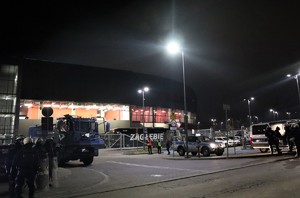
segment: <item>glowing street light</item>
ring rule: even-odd
[[[257,121],[258,124],[259,121],[259,117],[258,116],[254,116],[254,117]]]
[[[142,118],[143,126],[143,148],[145,151],[145,128],[144,123],[145,125],[144,111],[145,113],[144,106],[145,96],[145,92],[148,92],[149,90],[149,88],[147,87],[142,88],[144,89],[139,89],[138,92],[140,94],[142,94],[142,106],[143,112],[142,116],[143,120]]]
[[[300,104],[300,94],[299,81],[298,77],[300,74],[299,74],[292,76],[291,74],[287,74],[288,79],[289,78],[292,77],[296,80],[298,93],[299,102]]]
[[[291,112],[286,112],[287,115],[289,120],[290,120],[290,118]]]
[[[252,123],[251,118],[251,109],[250,104],[252,100],[253,102],[254,98],[255,97],[250,97],[252,98],[244,99],[245,102],[246,100],[248,104],[249,118],[249,127]]]
[[[273,109],[268,110],[273,114],[273,118],[275,121],[275,116],[276,114],[278,119],[278,112]]]
[[[187,150],[186,155],[187,159],[189,157],[188,152],[189,154],[188,145],[188,132],[187,128],[188,122],[187,112],[186,103],[186,94],[185,77],[185,67],[184,56],[184,52],[180,47],[178,43],[174,41],[172,41],[168,43],[166,47],[167,51],[171,54],[176,54],[181,53],[182,62],[183,78],[183,88],[184,106],[184,128],[186,136],[186,150]]]

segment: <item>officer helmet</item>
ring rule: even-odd
[[[41,144],[43,140],[41,139],[43,138],[36,138],[34,142],[36,144]]]
[[[15,144],[21,144],[22,146],[24,138],[23,136],[17,136],[14,141]]]
[[[32,141],[30,137],[26,137],[25,139],[24,137],[23,144],[26,145],[30,143],[32,143]]]

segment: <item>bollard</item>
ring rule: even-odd
[[[36,182],[36,186],[37,190],[48,190],[49,188],[49,161],[48,157],[47,157],[40,161],[39,166],[40,167],[38,173],[37,172]]]

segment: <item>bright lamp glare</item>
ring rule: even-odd
[[[180,47],[179,47],[178,43],[174,42],[169,42],[171,43],[168,43],[167,47],[166,47],[168,52],[172,54],[178,53],[180,51]]]
[[[291,74],[288,74],[285,76],[290,77],[291,77]]]
[[[146,86],[144,89],[145,92],[148,92],[149,90],[148,86],[147,88]]]

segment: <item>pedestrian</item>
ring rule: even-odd
[[[277,126],[274,132],[274,136],[276,136],[274,138],[276,149],[278,153],[278,154],[282,154],[281,149],[279,149],[279,142],[281,138],[282,140],[282,136],[280,132],[279,133],[280,129],[278,126]]]
[[[292,135],[290,135],[294,138],[294,142],[296,147],[296,152],[297,152],[295,156],[296,157],[300,157],[300,130],[299,123],[296,123],[292,125]]]
[[[166,147],[168,154],[169,156],[170,154],[170,141],[168,139],[166,142]]]
[[[149,137],[148,136],[147,144],[148,150],[148,154],[152,154],[152,150],[153,142],[151,138]]]
[[[29,137],[25,137],[23,141],[24,146],[23,147],[18,153],[15,157],[13,164],[14,165],[15,165],[17,169],[16,184],[16,192],[17,198],[21,198],[22,196],[22,189],[25,181],[25,179],[29,189],[29,198],[33,198],[35,189],[34,182],[38,167],[38,155],[33,147],[33,145],[32,141]]]
[[[292,125],[288,123],[289,124],[286,124],[284,128],[285,130],[284,140],[285,144],[288,144],[290,154],[291,153],[292,153],[295,143],[294,142],[294,138],[292,134],[293,134],[293,130]]]
[[[159,138],[157,141],[157,146],[158,154],[161,154],[161,142]]]
[[[13,161],[18,152],[22,149],[24,136],[23,138],[20,136],[15,139],[14,143],[9,150],[5,160],[5,168],[8,179],[9,189],[9,196],[10,198],[14,198],[15,186],[15,179],[17,174],[17,170],[15,164],[13,167]]]
[[[275,138],[275,133],[271,128],[269,125],[266,129],[265,135],[268,139],[268,143],[271,150],[271,152],[272,156],[274,152],[273,147],[274,144],[276,147],[276,151],[277,149],[278,154],[280,154],[279,144],[279,140],[278,142],[276,136]]]
[[[37,175],[35,179],[36,188],[39,190],[48,189],[49,185],[49,176],[48,169],[49,165],[48,159],[47,152],[45,148],[45,144],[43,139],[41,138],[37,138],[33,147],[33,148],[38,156],[38,168]]]
[[[51,187],[53,184],[53,174],[54,162],[54,158],[56,155],[55,144],[52,138],[50,138],[46,140],[45,144],[45,148],[48,154],[49,162],[49,186]]]
[[[196,142],[197,143],[196,148],[197,146],[197,152],[199,159],[200,157],[201,145],[200,144],[201,142],[198,138]]]

